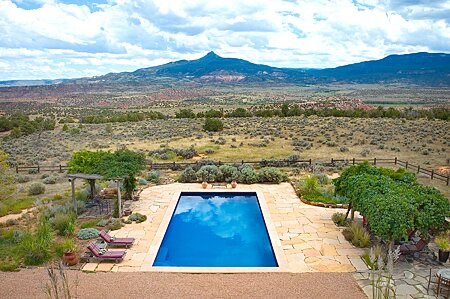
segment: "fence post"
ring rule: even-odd
[[[374,165],[376,165],[377,161],[376,157],[375,159],[374,157]]]
[[[313,164],[312,163],[312,159],[309,159],[309,165]]]
[[[353,156],[352,162],[354,166],[355,164],[355,158]]]
[[[60,163],[59,168],[59,172],[62,173],[63,172],[62,169],[62,165]]]
[[[331,158],[331,165],[334,165],[334,160],[335,159]]]
[[[418,165],[417,169],[417,173],[421,172],[420,171],[420,165]]]
[[[244,160],[242,160],[241,163],[241,165],[244,165]]]
[[[37,167],[37,172],[40,173],[40,166],[38,162]]]
[[[446,185],[449,186],[450,178],[449,174],[447,177]]]
[[[405,165],[405,169],[408,169],[408,161],[406,161]]]
[[[397,157],[395,157],[394,162],[395,165],[397,165]]]
[[[434,177],[434,170],[432,170],[431,173],[431,179],[435,178]]]
[[[175,171],[176,164],[175,160],[173,163],[173,168]]]
[[[218,164],[220,167],[221,165],[221,161],[219,159]]]
[[[15,168],[17,175],[19,172],[18,166],[16,163]]]

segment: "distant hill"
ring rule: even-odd
[[[399,55],[391,55],[379,60],[362,62],[333,68],[321,69],[280,68],[259,64],[255,64],[245,60],[234,58],[223,58],[212,52],[197,60],[181,60],[153,67],[142,68],[132,72],[111,73],[101,76],[67,80],[52,80],[6,81],[0,82],[0,86],[44,85],[61,83],[61,85],[84,86],[83,89],[95,89],[99,86],[105,85],[120,89],[125,86],[127,89],[150,85],[176,86],[186,84],[249,84],[266,85],[289,84],[330,84],[334,83],[387,84],[395,83],[434,86],[450,86],[450,54],[438,53],[419,53]]]
[[[65,79],[57,79],[53,80],[45,79],[42,79],[38,80],[14,80],[0,81],[0,87],[15,86],[30,86],[45,85],[58,84],[63,82],[67,80]]]
[[[379,60],[363,62],[348,65],[334,68],[313,71],[307,71],[311,74],[320,77],[320,80],[331,82],[368,83],[405,83],[423,85],[450,85],[450,55],[441,53],[429,53],[424,52],[419,53],[400,55],[391,55]]]

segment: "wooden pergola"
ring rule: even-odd
[[[106,179],[102,176],[97,174],[92,174],[79,173],[75,174],[68,174],[67,177],[68,177],[70,182],[71,182],[71,186],[73,205],[74,211],[77,216],[78,214],[77,209],[77,205],[75,191],[75,180],[78,179],[84,179],[88,181],[90,186],[91,192],[90,196],[93,199],[95,195],[94,193],[95,191],[95,181],[97,180],[101,180]],[[117,186],[118,194],[117,192],[118,198],[119,217],[123,216],[122,215],[122,207],[120,187],[120,181],[123,179],[118,177],[113,179],[116,182]]]

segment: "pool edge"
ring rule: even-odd
[[[262,191],[254,190],[214,190],[214,192],[222,192],[227,193],[231,192],[256,193],[258,201],[269,238],[276,260],[278,267],[169,267],[153,266],[154,262],[175,209],[181,193],[186,192],[211,192],[210,188],[205,190],[187,191],[176,191],[169,204],[148,251],[145,260],[145,264],[141,267],[141,271],[160,272],[174,272],[197,273],[246,273],[269,272],[290,272],[286,257],[283,250],[277,231],[271,217],[269,209],[267,205],[266,199]]]

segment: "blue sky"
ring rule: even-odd
[[[63,0],[0,0],[0,80],[52,78],[70,78],[100,75],[110,72],[129,71],[181,59],[197,59],[212,50],[223,57],[235,57],[279,67],[332,67],[372,59],[379,59],[387,55],[425,51],[450,53],[450,1],[422,0],[318,0],[314,1],[268,0],[187,1],[183,0]]]

